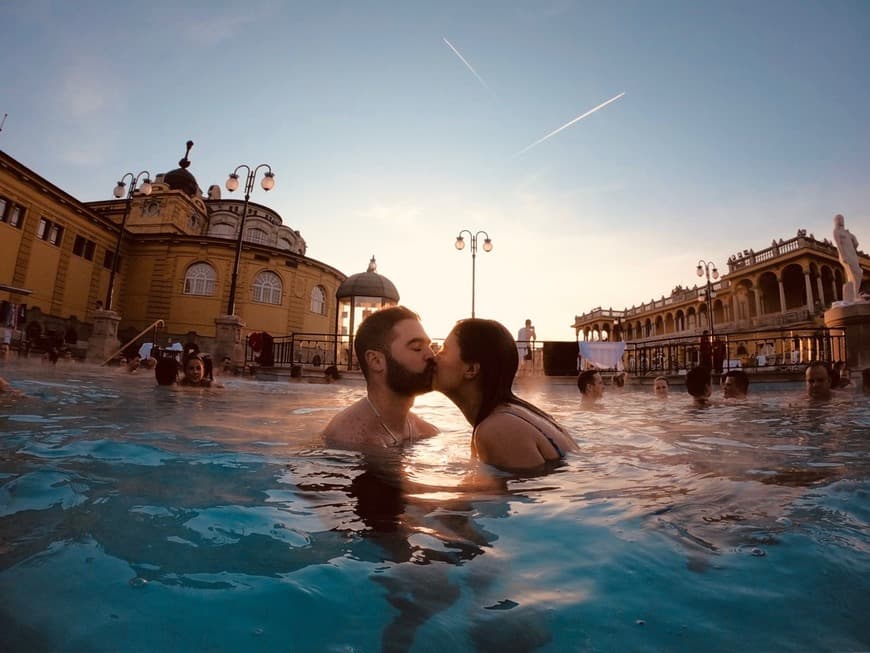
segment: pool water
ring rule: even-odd
[[[601,409],[581,410],[576,387],[551,380],[525,381],[516,392],[557,416],[575,435],[581,451],[547,475],[516,477],[496,474],[469,461],[470,429],[454,406],[436,392],[417,399],[416,412],[442,428],[443,435],[379,457],[325,448],[317,434],[331,416],[364,393],[361,383],[322,385],[227,378],[223,390],[173,390],[157,387],[150,375],[75,366],[2,367],[0,373],[27,396],[0,396],[0,651],[851,651],[870,650],[870,397],[846,388],[824,405],[807,405],[798,385],[753,385],[750,401],[696,409],[676,387],[669,401],[657,401],[646,387],[609,392]]]

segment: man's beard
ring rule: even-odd
[[[434,373],[434,362],[429,362],[423,372],[418,373],[412,372],[397,361],[386,351],[387,371],[386,382],[388,387],[398,395],[414,396],[431,391]]]

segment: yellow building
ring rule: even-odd
[[[637,348],[661,344],[664,350],[656,356],[667,358],[669,353],[665,345],[689,338],[696,342],[705,331],[729,344],[724,358],[784,361],[804,361],[810,356],[819,354],[818,349],[800,341],[811,333],[825,328],[823,313],[833,302],[842,300],[844,276],[836,248],[828,239],[819,240],[802,229],[791,239],[775,241],[762,251],[745,250],[730,257],[727,262],[728,271],[717,280],[710,279],[712,321],[708,315],[707,284],[691,288],[675,287],[668,296],[620,310],[597,308],[575,317],[573,325],[579,341],[626,341],[628,353]],[[870,268],[870,257],[860,251],[860,261],[866,277]],[[669,370],[683,368],[692,361],[673,360]],[[705,266],[700,266],[701,273],[706,274]]]
[[[216,184],[205,196],[183,160],[181,167],[155,177],[150,195],[136,191],[130,200],[129,212],[122,238],[111,308],[122,316],[118,333],[122,343],[159,319],[165,322],[163,337],[195,341],[207,352],[216,334],[215,318],[226,315],[244,200],[223,198]],[[72,327],[80,340],[91,336],[95,313],[106,304],[112,264],[128,199],[83,203],[1,151],[0,154],[0,295],[7,316],[20,309],[19,314],[0,325],[0,337],[14,342],[28,334],[62,333]],[[233,312],[245,323],[245,330],[284,335],[296,332],[334,334],[337,314],[336,291],[347,276],[328,264],[306,257],[306,244],[300,233],[283,224],[279,214],[265,206],[249,201]]]

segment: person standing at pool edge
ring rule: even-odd
[[[322,433],[327,445],[355,448],[388,447],[397,446],[437,434],[439,429],[411,412],[415,396],[431,391],[434,371],[434,355],[430,346],[431,340],[424,330],[416,313],[403,306],[393,306],[373,312],[361,323],[354,340],[354,352],[366,382],[366,396],[334,416]]]
[[[519,329],[516,342],[517,342],[518,353],[520,361],[520,366],[522,370],[529,370],[533,368],[533,342],[536,338],[535,328],[532,324],[531,319],[526,319],[523,327]]]

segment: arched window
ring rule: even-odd
[[[213,296],[215,288],[216,274],[214,268],[207,263],[202,262],[191,265],[186,272],[184,282],[184,294],[190,295],[209,296]]]
[[[272,271],[261,271],[254,280],[253,289],[253,300],[258,302],[274,304],[281,304],[282,284],[280,277]]]
[[[209,235],[213,236],[222,237],[234,237],[236,234],[236,229],[231,225],[226,223],[214,224],[210,229]]]
[[[267,244],[268,240],[268,234],[264,230],[256,228],[249,228],[246,235],[246,241],[259,244]]]
[[[311,292],[311,303],[310,307],[312,312],[322,315],[326,315],[326,293],[323,287],[319,286],[315,286]]]

